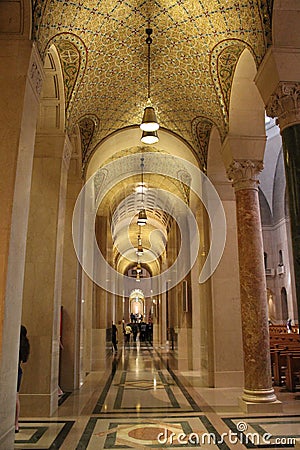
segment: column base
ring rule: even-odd
[[[242,411],[246,413],[279,413],[283,412],[283,408],[282,404],[283,403],[278,400],[268,403],[258,403],[248,402],[243,399],[244,398],[239,398],[239,406]]]
[[[260,403],[268,403],[275,402],[277,399],[273,388],[269,388],[271,389],[260,389],[254,390],[244,389],[244,393],[242,397],[242,398],[245,402]]]
[[[257,390],[250,390],[244,389],[244,394],[239,400],[239,405],[241,409],[245,412],[250,413],[273,413],[282,412],[282,402],[278,401],[273,389],[272,387],[271,389]]]

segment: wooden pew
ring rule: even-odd
[[[296,381],[299,374],[299,368],[300,360],[299,362],[300,350],[300,337],[298,334],[286,333],[274,334],[270,334],[270,348],[272,369],[272,373],[274,385],[279,386],[285,384],[288,390],[293,391],[296,389]]]
[[[286,355],[286,360],[287,364],[285,372],[285,382],[287,390],[291,391],[292,392],[296,391],[297,380],[298,380],[298,384],[300,384],[300,351],[296,352],[297,351],[293,352],[287,352]]]

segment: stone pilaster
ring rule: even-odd
[[[37,134],[35,145],[28,226],[25,274],[24,281],[22,317],[27,327],[31,345],[31,363],[26,366],[20,396],[22,407],[22,414],[29,416],[51,416],[58,406],[58,396],[59,350],[60,318],[64,230],[65,206],[69,157],[71,151],[69,139],[65,133],[49,134]],[[44,368],[42,377],[40,369]]]
[[[63,275],[62,284],[62,304],[63,308],[62,337],[62,341],[63,347],[60,351],[60,386],[65,391],[71,391],[79,387],[79,368],[81,365],[79,348],[81,333],[80,320],[81,316],[82,298],[80,294],[81,288],[81,269],[74,248],[72,236],[72,221],[74,206],[78,195],[82,186],[81,171],[81,162],[78,155],[73,155],[70,161],[67,148],[63,155],[63,159],[65,166],[69,165],[67,190],[64,241]]]
[[[16,34],[12,36],[8,46],[7,33],[1,33],[0,78],[0,109],[1,113],[0,128],[0,196],[1,213],[0,230],[0,377],[0,448],[7,449],[12,448],[15,436],[14,427],[16,400],[16,392],[17,367],[19,348],[19,334],[21,317],[27,230],[35,134],[39,107],[39,95],[43,80],[43,67],[37,50],[31,41],[21,38]],[[10,13],[5,15],[6,7],[4,2],[1,6],[1,20],[2,26],[10,17],[10,22],[16,24]]]
[[[94,289],[92,334],[93,340],[92,370],[101,370],[106,368],[106,354],[104,350],[106,346],[106,339],[107,317],[109,312],[108,309],[108,292],[101,287],[96,285]],[[96,216],[96,236],[100,251],[105,258],[107,258],[107,218],[104,216]],[[97,261],[95,261],[95,270],[99,270],[97,266]],[[110,322],[109,326],[111,326]]]
[[[241,306],[245,380],[243,400],[248,403],[268,403],[275,402],[276,398],[272,385],[269,344],[268,318],[265,275],[263,260],[263,248],[258,193],[258,175],[263,167],[262,161],[234,160],[227,170],[228,177],[233,181],[236,198],[236,205],[239,261]]]
[[[300,82],[290,83],[292,82],[280,82],[275,91],[270,97],[266,110],[269,117],[277,117],[277,122],[280,127],[282,138],[286,178],[289,203],[289,207],[293,256],[294,266],[295,282],[298,310],[298,322],[300,322],[300,176],[299,172],[300,162]]]

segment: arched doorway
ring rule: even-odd
[[[139,289],[135,289],[131,292],[129,300],[130,313],[130,317],[134,317],[136,321],[140,321],[145,315],[145,297],[143,291]]]

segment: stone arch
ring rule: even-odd
[[[63,76],[59,55],[55,46],[51,45],[44,59],[44,70],[45,78],[41,94],[40,107],[40,111],[38,123],[38,131],[42,131],[52,132],[56,131],[64,132],[65,128],[65,100]]]
[[[72,123],[77,123],[79,118],[71,117],[74,104],[74,98],[85,72],[87,61],[87,51],[84,43],[79,37],[71,33],[59,33],[50,40],[46,46],[45,52],[54,45],[55,45],[60,62],[61,69],[63,76],[65,102],[66,120],[68,127]],[[74,115],[76,115],[76,111],[74,111]]]
[[[122,150],[137,146],[141,147],[140,136],[141,138],[141,131],[139,127],[128,127],[118,131],[109,136],[95,146],[92,152],[89,153],[89,157],[85,167],[85,178],[87,179],[111,157]],[[159,142],[152,147],[159,151],[165,151],[199,166],[199,162],[193,150],[187,142],[180,138],[174,133],[172,133],[164,129],[159,129]],[[144,146],[149,152],[150,148]]]
[[[269,226],[273,225],[273,219],[271,210],[268,202],[262,190],[259,188],[258,192],[259,196],[260,211],[261,217],[262,226]]]
[[[258,90],[254,82],[254,78],[257,72],[255,60],[249,50],[245,49],[240,55],[236,65],[231,88],[229,110],[229,135],[250,137],[255,136],[265,136],[265,107]],[[252,159],[262,159],[262,155],[254,155],[256,149],[252,148]]]
[[[283,153],[282,148],[278,155],[274,179],[273,190],[273,207],[274,223],[277,223],[286,216],[286,210],[285,212],[287,202],[286,189],[286,183],[284,166]]]
[[[237,65],[241,55],[246,47],[255,59],[255,53],[252,48],[248,46],[245,42],[238,39],[229,39],[219,42],[213,49],[210,56],[210,69],[215,88],[220,104],[223,113],[224,127],[222,131],[223,136],[228,131],[229,121],[230,102],[232,87]]]

